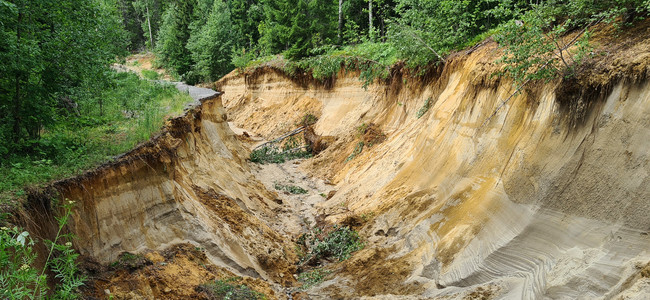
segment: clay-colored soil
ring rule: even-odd
[[[647,299],[650,295],[648,263],[650,259],[650,120],[650,18],[620,32],[603,23],[593,29],[594,56],[587,61],[576,78],[534,83],[512,98],[515,89],[510,79],[491,75],[502,67],[493,62],[502,52],[492,40],[451,56],[445,65],[434,67],[421,77],[413,76],[397,65],[390,80],[373,83],[366,90],[354,72],[341,72],[334,80],[319,84],[306,74],[291,77],[270,66],[246,72],[234,71],[213,85],[225,93],[205,100],[181,117],[172,119],[161,134],[114,161],[81,176],[57,182],[52,187],[63,197],[79,202],[68,230],[79,236],[74,246],[92,262],[85,267],[93,277],[88,292],[98,298],[133,299],[190,299],[203,297],[196,289],[201,283],[233,276],[271,298],[332,299]],[[306,291],[298,290],[296,239],[313,225],[347,224],[359,231],[365,247],[344,262],[322,262],[332,273]],[[253,165],[248,159],[252,148],[295,128],[307,113],[317,117],[312,135],[322,137],[328,147],[312,158],[275,165]],[[33,197],[24,217],[33,236],[51,238],[51,208],[46,197]],[[123,252],[143,255],[136,267],[110,268]],[[300,186],[308,193],[295,195],[276,190],[276,184]],[[417,117],[427,99],[431,99],[428,111]]]
[[[142,254],[141,263],[132,268],[125,268],[121,266],[113,267],[109,266],[90,274],[92,280],[86,288],[86,296],[91,296],[102,299],[107,297],[115,299],[208,299],[207,295],[198,290],[199,285],[219,280],[225,281],[232,278],[239,278],[231,284],[243,284],[258,292],[265,294],[271,299],[275,299],[277,295],[267,282],[249,277],[241,278],[226,269],[217,267],[211,264],[201,248],[190,244],[180,244],[162,252],[153,251]]]
[[[146,53],[144,54],[138,54],[128,57],[124,66],[125,68],[138,74],[142,74],[143,70],[155,71],[160,75],[160,79],[169,81],[173,81],[173,78],[169,75],[167,71],[161,68],[155,68],[154,63],[155,57],[153,53]]]

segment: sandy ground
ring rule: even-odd
[[[275,202],[282,205],[281,209],[276,209],[277,217],[274,223],[270,224],[273,228],[279,231],[284,232],[288,235],[296,238],[302,233],[306,232],[315,225],[318,212],[318,204],[324,202],[328,194],[334,190],[334,186],[321,179],[309,176],[300,166],[305,159],[296,159],[280,164],[251,164],[255,177],[264,184],[269,191],[274,191],[278,194]],[[288,192],[276,189],[276,185],[291,186],[297,186],[308,191],[302,194],[292,194]],[[253,136],[249,137],[250,150],[267,141],[260,137]],[[243,135],[246,131],[229,122],[230,127],[233,132],[239,136]]]
[[[276,202],[282,202],[282,210],[278,212],[278,217],[275,223],[271,224],[273,228],[286,231],[289,235],[297,237],[300,233],[305,232],[315,225],[317,213],[317,205],[325,200],[328,193],[333,190],[333,186],[326,184],[323,180],[309,177],[303,172],[299,166],[301,160],[294,160],[279,164],[274,164],[256,165],[254,171],[255,176],[270,190],[275,190],[275,184],[297,186],[306,190],[306,194],[293,194],[283,191],[277,191],[278,195]]]

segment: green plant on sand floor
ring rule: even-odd
[[[298,280],[304,284],[301,287],[302,291],[307,289],[322,282],[327,275],[331,274],[331,271],[322,268],[318,268],[310,271],[303,272],[298,275]]]
[[[304,255],[300,259],[300,264],[317,264],[320,259],[335,258],[340,262],[349,258],[353,252],[361,250],[364,246],[357,232],[351,229],[347,226],[341,226],[335,225],[332,230],[326,234],[318,227],[305,234],[301,235],[297,242],[299,247],[303,250]]]
[[[292,185],[287,185],[281,184],[276,182],[275,184],[274,182],[274,187],[276,190],[283,191],[287,192],[291,194],[306,194],[308,191],[298,186]]]
[[[250,157],[250,161],[256,163],[262,164],[273,163],[283,163],[286,161],[301,158],[307,158],[313,156],[310,152],[302,150],[280,150],[275,147],[269,146],[265,146],[251,152]]]
[[[237,283],[242,279],[239,277],[233,277],[229,278],[217,280],[199,285],[197,291],[205,293],[209,299],[245,300],[262,300],[267,298],[263,293],[258,292],[243,284]]]

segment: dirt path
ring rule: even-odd
[[[183,82],[173,81],[169,78],[165,77],[163,79],[157,80],[149,80],[156,82],[160,84],[170,84],[175,86],[179,91],[187,93],[194,101],[194,103],[187,104],[191,106],[194,105],[199,105],[201,101],[211,99],[221,94],[221,93],[208,88],[205,88],[189,85]],[[112,67],[115,71],[120,72],[131,72],[136,74],[142,78],[144,78],[142,75],[142,70],[150,70],[150,68],[136,67],[129,65],[118,64],[114,64]]]

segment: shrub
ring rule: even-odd
[[[250,300],[267,299],[265,295],[259,292],[253,290],[249,287],[243,284],[236,284],[242,279],[238,277],[233,277],[222,280],[218,280],[208,283],[202,284],[197,287],[197,291],[205,293],[209,299],[239,300]]]
[[[276,184],[275,182],[274,187],[276,190],[283,191],[287,192],[291,194],[306,194],[308,191],[298,186],[292,185],[285,185],[277,183]]]
[[[123,252],[119,257],[117,261],[113,262],[110,266],[114,268],[124,268],[129,270],[133,270],[138,269],[145,265],[146,261],[143,255],[130,253],[128,252]]]
[[[336,224],[332,230],[326,234],[319,228],[314,229],[308,233],[301,235],[298,241],[298,246],[301,248],[303,255],[300,260],[300,264],[316,264],[320,259],[335,258],[341,261],[348,259],[352,253],[363,248],[363,244],[357,232],[351,229],[347,226],[340,227]]]
[[[318,120],[318,118],[314,115],[310,113],[306,113],[301,119],[300,121],[295,124],[298,126],[309,126],[315,124]]]
[[[271,163],[283,163],[288,160],[311,157],[311,153],[307,151],[293,150],[288,149],[280,150],[275,147],[269,146],[265,146],[251,152],[250,157],[250,161],[256,163],[262,164]]]
[[[313,286],[322,282],[326,276],[330,274],[332,271],[321,269],[323,268],[318,268],[313,270],[301,273],[298,277],[298,280],[303,283],[301,289],[305,290]]]
[[[37,256],[34,251],[35,241],[31,238],[29,233],[17,227],[0,227],[0,298],[5,299],[44,299],[48,291],[46,269],[50,270],[57,280],[57,284],[52,294],[52,299],[77,299],[80,295],[78,289],[86,280],[85,276],[80,275],[76,262],[79,255],[73,250],[71,240],[74,236],[62,232],[71,215],[71,209],[74,203],[70,201],[63,206],[64,210],[64,215],[57,219],[58,223],[58,231],[53,241],[44,240],[48,252],[43,269],[37,269],[32,266]]]

